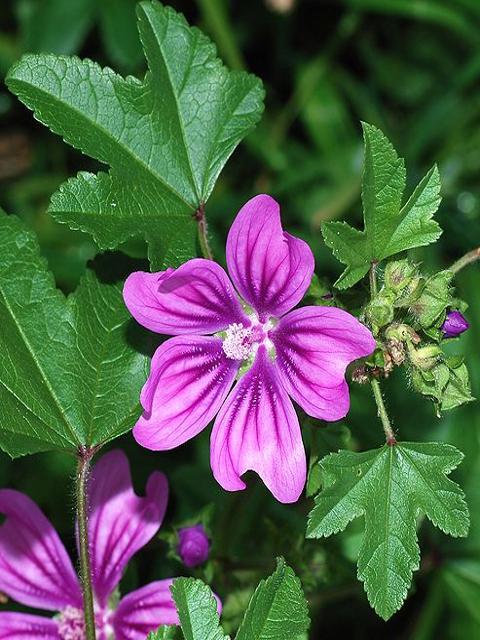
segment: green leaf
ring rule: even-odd
[[[33,234],[16,217],[0,212],[0,324],[2,328],[0,335],[0,447],[12,456],[54,449],[73,450],[82,445],[92,446],[106,442],[129,430],[139,413],[139,392],[146,375],[146,358],[134,350],[127,341],[126,332],[130,317],[123,303],[119,286],[100,283],[92,272],[88,272],[75,293],[67,298],[57,289]]]
[[[260,583],[253,595],[235,640],[294,640],[308,629],[310,623],[307,605],[300,582],[291,568],[286,565],[283,559],[278,559],[276,571],[270,577]]]
[[[147,640],[174,640],[178,637],[176,632],[177,628],[173,626],[163,626],[156,631],[157,632],[152,632],[147,636]]]
[[[404,206],[402,208],[402,199],[406,181],[404,161],[398,155],[384,134],[374,126],[364,123],[363,128],[365,147],[365,162],[362,187],[362,194],[364,221],[364,231],[359,231],[342,222],[327,222],[322,225],[322,230],[325,241],[339,261],[347,266],[335,285],[342,290],[353,285],[365,275],[373,262],[379,262],[388,257],[405,250],[429,244],[437,240],[441,233],[440,227],[432,218],[440,203],[440,176],[435,165],[420,182]]]
[[[413,367],[411,372],[414,389],[418,392],[433,399],[435,402],[437,410],[437,415],[440,416],[442,411],[446,411],[451,410],[466,403],[474,400],[471,391],[468,369],[465,363],[453,357],[446,360],[446,362],[440,362],[431,369],[424,371]]]
[[[183,634],[186,640],[229,640],[229,636],[225,636],[220,625],[217,609],[217,602],[210,588],[201,581],[193,578],[177,578],[171,588],[172,593],[177,609]]]
[[[419,568],[420,552],[417,540],[416,521],[419,512],[423,513],[444,532],[453,536],[467,536],[469,524],[468,510],[460,487],[446,477],[462,460],[463,454],[452,446],[441,443],[403,443],[392,446],[385,445],[379,449],[359,453],[344,451],[327,456],[321,463],[325,489],[316,497],[316,504],[309,517],[307,536],[313,538],[326,537],[343,530],[355,518],[365,515],[365,532],[358,560],[358,577],[364,584],[370,604],[382,618],[388,619],[401,607],[411,583],[413,571]]]
[[[109,173],[101,172],[97,174],[82,172],[62,185],[52,198],[49,210],[56,220],[92,234],[99,246],[104,249],[115,248],[132,236],[144,236],[150,244],[149,254],[155,268],[163,264],[177,264],[194,255],[196,225],[193,216],[200,204],[206,202],[224,165],[239,142],[259,120],[263,107],[263,88],[258,78],[239,71],[229,72],[217,57],[215,47],[198,29],[189,27],[182,15],[154,0],[141,2],[137,8],[140,37],[150,69],[142,82],[130,76],[124,79],[108,68],[103,69],[94,62],[73,57],[46,55],[27,55],[11,68],[7,80],[8,87],[34,112],[36,118],[84,153],[111,167]]]

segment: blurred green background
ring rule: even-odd
[[[410,185],[414,185],[435,161],[439,163],[443,185],[443,201],[437,218],[445,232],[438,244],[415,254],[427,270],[442,269],[480,242],[480,1],[476,0],[173,0],[169,3],[212,37],[228,67],[248,69],[263,79],[267,92],[264,121],[231,158],[207,207],[214,254],[222,262],[226,232],[240,204],[257,192],[267,192],[279,199],[288,230],[307,239],[315,251],[318,274],[334,280],[342,269],[323,245],[319,229],[323,220],[346,218],[361,227],[360,186],[362,163],[361,119],[381,127],[407,162]],[[454,477],[465,488],[472,514],[472,529],[468,540],[450,540],[424,522],[421,527],[422,564],[405,607],[386,624],[371,611],[355,574],[355,556],[362,534],[362,520],[355,521],[344,534],[323,542],[303,541],[304,520],[312,502],[306,498],[293,507],[276,504],[252,474],[247,491],[229,495],[218,489],[208,465],[208,432],[170,454],[152,454],[137,447],[129,435],[116,442],[129,453],[137,491],[142,491],[148,474],[158,467],[168,473],[173,493],[162,533],[132,564],[121,586],[124,591],[156,578],[188,573],[171,554],[173,527],[207,509],[214,544],[210,563],[195,574],[211,582],[224,601],[225,630],[234,628],[256,582],[273,569],[275,554],[283,554],[301,576],[310,602],[312,618],[311,638],[332,638],[344,633],[351,638],[474,639],[480,636],[480,410],[475,402],[437,420],[432,405],[413,394],[398,370],[385,385],[393,421],[403,439],[448,441],[464,451],[466,459]],[[41,246],[60,287],[71,292],[96,249],[89,237],[56,224],[46,213],[49,197],[61,182],[80,169],[97,170],[97,166],[43,128],[1,84],[0,89],[0,207],[25,219],[40,237]],[[142,75],[146,68],[136,32],[134,0],[2,0],[0,15],[0,77],[23,52],[57,52],[89,57],[124,74]],[[13,462],[0,455],[0,485],[18,488],[38,500],[73,551],[73,497],[69,485],[75,461],[50,453]],[[480,265],[473,265],[458,275],[458,294],[471,304],[467,316],[472,326],[459,344],[470,368],[474,396],[480,396]],[[383,436],[368,389],[353,387],[352,408],[345,425],[352,431],[349,446],[362,449],[381,445]],[[345,431],[318,423],[326,452],[342,443]],[[105,258],[123,265],[121,253]],[[311,427],[305,426],[304,435],[308,443]]]

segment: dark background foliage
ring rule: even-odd
[[[215,255],[222,262],[225,235],[236,211],[246,199],[259,192],[268,192],[280,200],[286,227],[309,241],[315,252],[318,274],[334,280],[342,269],[323,244],[319,229],[323,220],[347,218],[353,224],[361,223],[360,184],[362,160],[361,119],[381,127],[407,161],[410,185],[414,185],[435,160],[439,163],[443,185],[443,201],[437,218],[445,232],[438,244],[414,254],[428,271],[445,267],[480,242],[480,3],[476,0],[264,0],[170,0],[170,4],[211,36],[229,67],[248,69],[263,78],[267,92],[265,119],[228,162],[207,209]],[[208,463],[208,430],[193,442],[167,454],[152,454],[136,446],[129,434],[116,443],[129,453],[137,491],[142,491],[148,474],[157,467],[169,475],[172,495],[162,534],[131,564],[121,588],[126,591],[151,579],[187,573],[171,553],[174,526],[202,515],[210,522],[214,546],[210,563],[196,574],[210,581],[225,603],[226,630],[233,629],[257,580],[272,571],[275,554],[283,554],[301,577],[312,608],[312,638],[332,638],[345,632],[350,638],[472,639],[480,636],[480,412],[474,402],[437,420],[432,405],[413,394],[406,379],[397,371],[385,385],[392,418],[403,439],[443,440],[459,447],[467,456],[454,478],[465,488],[472,514],[472,530],[467,540],[449,540],[426,523],[420,523],[422,564],[404,609],[385,624],[371,611],[355,574],[355,557],[362,534],[362,520],[352,523],[345,533],[324,542],[303,540],[305,519],[312,502],[306,498],[293,507],[276,504],[260,482],[251,474],[247,491],[234,494],[223,493],[213,480]],[[49,197],[60,183],[80,169],[97,169],[94,162],[81,156],[33,120],[30,113],[0,85],[0,206],[22,217],[34,228],[60,287],[72,291],[96,249],[89,237],[56,224],[46,213]],[[122,73],[144,74],[144,64],[136,33],[133,0],[3,0],[0,13],[0,73],[3,78],[10,64],[26,51],[49,51],[89,57]],[[60,454],[46,454],[15,461],[0,455],[0,485],[18,488],[37,500],[73,550],[73,498],[68,488],[75,462]],[[480,333],[479,266],[471,266],[458,276],[458,294],[471,304],[467,315],[472,327],[462,339],[462,351],[467,355],[474,395],[480,395]],[[381,445],[383,437],[368,390],[357,386],[352,389],[352,409],[345,423],[351,431],[349,446],[360,450]],[[319,423],[303,428],[307,444],[312,428],[321,430],[326,449],[340,445],[336,427]],[[103,258],[128,271],[133,264],[120,253]],[[141,259],[143,247],[128,247],[129,254]]]

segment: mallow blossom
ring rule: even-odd
[[[211,465],[215,477],[224,489],[232,491],[246,488],[241,476],[248,470],[255,470],[276,498],[285,503],[297,501],[306,481],[306,458],[298,420],[290,397],[311,416],[329,421],[342,419],[349,411],[349,392],[344,372],[349,363],[373,352],[376,343],[369,330],[350,314],[335,307],[305,306],[292,311],[308,290],[314,270],[314,259],[311,249],[304,241],[282,230],[279,204],[267,195],[259,195],[247,202],[239,212],[228,234],[226,253],[229,275],[215,262],[203,259],[192,259],[178,268],[156,273],[136,272],[129,276],[124,287],[125,302],[132,315],[143,326],[157,333],[176,336],[162,343],[153,356],[150,374],[140,396],[144,412],[134,427],[134,436],[140,445],[153,450],[169,450],[198,435],[216,415],[211,438]]]
[[[161,525],[167,505],[168,489],[166,477],[161,472],[154,472],[146,484],[146,497],[137,497],[133,491],[128,461],[123,451],[115,450],[103,456],[94,467],[89,486],[90,502],[89,533],[95,603],[97,640],[144,640],[148,633],[163,624],[178,624],[178,618],[170,590],[172,579],[156,581],[132,592],[115,603],[115,592],[126,566],[133,555],[153,537]],[[85,640],[81,588],[71,561],[56,531],[36,504],[25,494],[4,488],[0,493],[0,511],[6,518],[0,529],[0,590],[12,599],[27,606],[57,613],[51,617],[12,612],[0,612],[0,638],[20,640]]]

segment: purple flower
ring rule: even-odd
[[[208,537],[203,526],[201,524],[180,529],[178,535],[179,539],[178,550],[179,555],[185,565],[190,568],[195,567],[205,562],[208,558],[210,545]]]
[[[453,338],[458,336],[469,328],[469,323],[460,311],[449,311],[446,316],[446,318],[441,328],[445,338]]]
[[[344,376],[348,363],[373,352],[376,344],[369,330],[350,314],[335,307],[309,306],[290,311],[301,300],[310,284],[314,269],[313,253],[305,242],[282,230],[279,205],[268,195],[259,195],[245,204],[238,214],[229,232],[226,249],[228,270],[236,289],[223,269],[212,261],[194,258],[177,269],[158,273],[135,272],[125,282],[124,297],[127,307],[138,322],[152,331],[177,336],[164,342],[154,354],[150,375],[141,393],[143,412],[134,429],[134,436],[142,446],[155,450],[169,450],[198,435],[217,414],[211,438],[211,464],[215,478],[224,489],[233,491],[246,488],[241,476],[248,470],[255,470],[276,498],[285,503],[297,501],[306,480],[306,459],[298,419],[289,395],[311,416],[330,421],[342,419],[349,411],[349,390]],[[241,377],[231,392],[235,379]]]
[[[154,582],[130,593],[113,608],[110,597],[117,587],[127,563],[138,550],[149,542],[160,526],[164,516],[168,495],[167,480],[162,473],[154,472],[147,482],[145,497],[139,498],[133,491],[128,461],[124,453],[117,450],[104,455],[93,469],[89,487],[91,511],[89,521],[90,549],[95,597],[97,640],[107,640],[113,636],[117,640],[144,640],[147,633],[163,624],[178,624],[176,609],[170,593],[171,579]],[[14,638],[18,640],[81,640],[85,639],[81,589],[70,559],[57,533],[40,509],[29,497],[17,491],[5,489],[0,491],[0,512],[7,518],[0,528],[0,590],[13,599],[27,606],[58,612],[53,618],[21,613],[0,612],[0,638]]]

